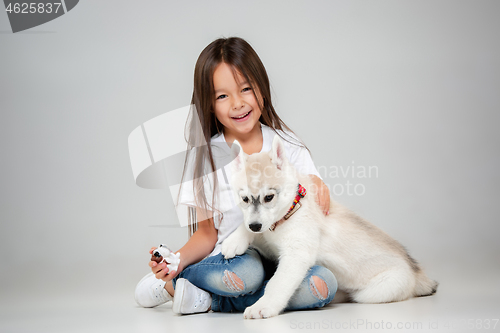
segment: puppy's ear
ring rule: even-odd
[[[246,155],[236,139],[234,141],[231,147],[231,159],[233,160],[232,164],[232,168],[233,174],[238,172],[242,170],[246,161]]]
[[[273,139],[272,148],[272,152],[271,157],[272,161],[277,167],[280,171],[283,167],[283,166],[286,156],[285,158],[285,153],[283,141],[281,139],[278,135],[275,135]]]

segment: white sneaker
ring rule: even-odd
[[[166,282],[162,280],[157,279],[153,273],[151,272],[141,279],[137,285],[135,291],[135,300],[140,306],[148,308],[157,306],[165,303],[173,298],[164,288]]]
[[[211,295],[207,292],[195,286],[185,279],[179,278],[176,282],[175,292],[174,297],[172,308],[173,312],[177,314],[191,314],[196,313],[207,312],[211,306],[212,300]]]

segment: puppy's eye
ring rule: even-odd
[[[270,194],[272,195],[268,195],[264,197],[264,202],[268,203],[269,202],[274,198],[274,194]]]
[[[244,196],[246,197],[242,197],[242,200],[246,203],[250,202],[249,201],[248,197]]]

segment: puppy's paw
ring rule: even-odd
[[[224,255],[225,259],[229,259],[242,254],[248,249],[248,243],[240,239],[233,237],[228,237],[227,239],[223,241],[221,249],[221,253]]]
[[[244,314],[244,319],[261,319],[273,317],[279,315],[282,309],[271,304],[267,302],[262,302],[258,301],[253,305],[245,309]]]

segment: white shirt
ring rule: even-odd
[[[230,165],[223,162],[224,167],[217,170],[218,190],[217,208],[223,213],[223,218],[221,222],[221,215],[215,215],[214,220],[215,227],[218,231],[218,239],[214,249],[209,256],[219,254],[221,250],[221,243],[243,222],[243,213],[235,201],[230,183],[231,175],[231,170]],[[321,178],[314,164],[308,151],[304,148],[283,140],[286,155],[289,161],[297,170],[300,174],[313,174]],[[226,160],[230,155],[230,150],[225,140],[223,133],[222,133],[211,138],[212,150],[215,155],[214,160]],[[184,183],[179,198],[179,203],[190,206],[196,206],[192,188],[192,184]],[[261,152],[271,151],[273,139],[276,134],[271,128],[261,123],[261,129],[263,137],[263,143]],[[205,194],[207,197],[207,204],[212,205],[212,187],[209,181],[205,181]],[[288,135],[300,142],[297,137],[290,132],[286,131]],[[280,132],[281,136],[288,139],[287,135]],[[223,149],[217,149],[216,153],[214,147],[220,147]]]

